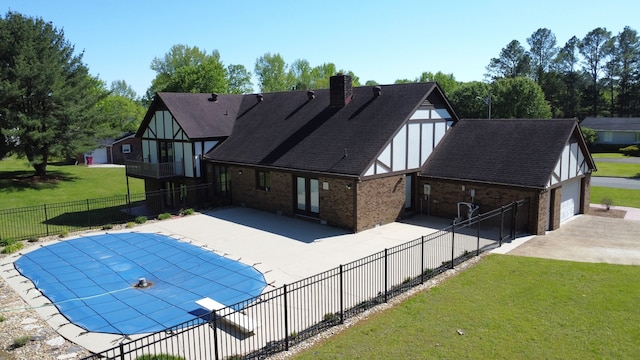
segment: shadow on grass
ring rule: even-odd
[[[55,189],[61,181],[62,182],[75,181],[77,178],[69,173],[55,170],[47,172],[47,176],[43,177],[35,176],[33,170],[18,170],[16,171],[0,171],[0,192],[7,192],[7,193],[23,191],[28,189],[35,190],[42,190]]]
[[[630,179],[636,179],[640,180],[640,173],[636,173],[636,174],[630,177]]]

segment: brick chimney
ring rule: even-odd
[[[330,106],[335,107],[343,107],[348,104],[351,100],[353,95],[352,84],[352,80],[350,76],[342,74],[337,74],[337,75],[330,77]]]

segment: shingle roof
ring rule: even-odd
[[[573,134],[583,143],[576,121],[571,119],[549,120],[509,119],[481,120],[461,120],[450,129],[423,166],[422,175],[431,177],[538,188],[545,187],[566,144]]]
[[[264,94],[263,101],[258,103],[255,96],[244,96],[232,134],[227,140],[206,155],[208,159],[221,162],[305,171],[360,176],[401,126],[427,97],[438,103],[447,102],[435,83],[414,83],[381,86],[381,96],[375,97],[371,87],[353,87],[353,100],[343,108],[329,106],[329,90],[316,90],[314,100],[309,99],[306,91],[299,91]]]
[[[136,136],[140,136],[157,110],[168,109],[181,127],[191,140],[225,137],[230,135],[242,100],[244,95],[227,94],[218,95],[216,101],[208,101],[212,94],[177,93],[159,92],[156,96],[141,125]]]
[[[579,124],[583,127],[590,128],[594,130],[605,131],[640,131],[640,118],[621,118],[611,117],[607,118],[587,117]]]

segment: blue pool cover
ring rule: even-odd
[[[160,331],[192,319],[203,314],[195,301],[207,296],[227,306],[259,296],[266,285],[263,275],[252,267],[218,255],[211,251],[161,235],[146,233],[119,233],[83,237],[46,246],[26,254],[15,262],[16,269],[24,276],[30,279],[43,294],[73,323],[91,332],[113,333],[126,335]],[[152,285],[144,289],[135,287],[141,277]]]

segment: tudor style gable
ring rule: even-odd
[[[391,140],[377,157],[374,163],[369,166],[364,176],[381,175],[398,172],[405,172],[418,169],[422,167],[450,127],[458,119],[441,92],[438,90],[431,93],[420,105],[409,118],[398,130]]]

